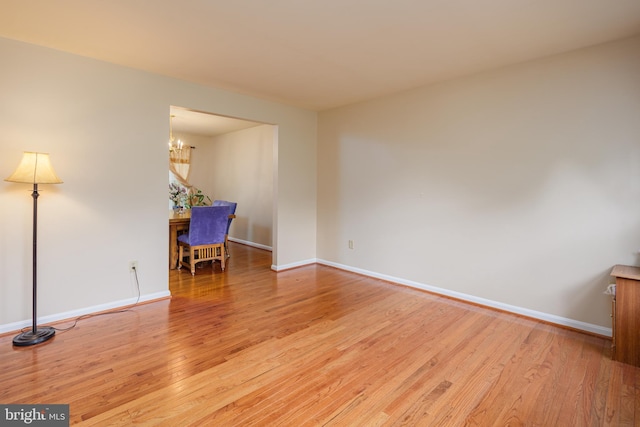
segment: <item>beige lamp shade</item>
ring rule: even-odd
[[[48,153],[24,152],[21,162],[12,175],[5,179],[5,181],[21,183],[44,184],[58,184],[63,182],[56,174],[50,162],[50,158]]]

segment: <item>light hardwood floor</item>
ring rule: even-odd
[[[231,243],[232,254],[226,271],[199,269],[194,279],[188,271],[170,271],[172,299],[138,306],[126,312],[81,320],[75,329],[57,334],[53,340],[32,348],[12,348],[12,334],[0,337],[0,403],[70,403],[72,425],[235,426],[294,426],[317,425],[348,426],[404,425],[445,426],[640,426],[640,369],[610,360],[609,340],[506,314],[319,265],[308,266],[278,273],[269,270],[271,253]]]

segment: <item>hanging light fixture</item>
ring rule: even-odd
[[[176,116],[174,115],[170,115],[170,137],[168,145],[169,145],[169,151],[172,152],[179,152],[182,150],[184,143],[179,139],[176,141],[173,135],[172,130],[172,119]]]

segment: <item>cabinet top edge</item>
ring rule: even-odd
[[[612,270],[610,276],[616,277],[636,280],[640,280],[640,267],[635,266],[619,265],[615,265]]]

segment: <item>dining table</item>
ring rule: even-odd
[[[178,237],[179,233],[188,231],[191,217],[191,209],[184,209],[180,211],[176,210],[169,210],[169,265],[170,269],[176,269],[178,265]],[[236,218],[235,214],[230,214],[228,218]]]

